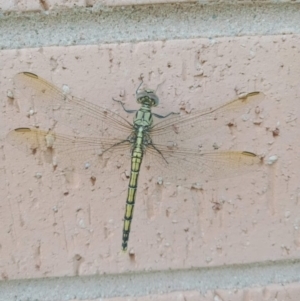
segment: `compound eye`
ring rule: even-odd
[[[160,103],[159,102],[157,98],[153,98],[152,101],[152,106],[156,106]]]

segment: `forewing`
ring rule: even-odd
[[[168,117],[164,120],[157,123],[151,128],[150,133],[153,143],[164,143],[168,141],[175,141],[188,139],[196,136],[200,136],[213,131],[231,122],[233,118],[249,111],[251,108],[255,108],[264,98],[264,94],[259,92],[253,92],[247,94],[244,96],[230,101],[220,106],[203,110],[196,111],[184,116],[175,115]]]
[[[124,139],[130,134],[132,127],[131,123],[117,114],[109,110],[94,104],[67,94],[42,78],[34,74],[26,72],[23,72],[16,75],[14,79],[16,91],[15,94],[20,107],[24,108],[30,115],[37,115],[41,112],[51,117],[54,121],[58,121],[74,129],[80,133],[82,132],[91,133],[105,137],[112,137]]]

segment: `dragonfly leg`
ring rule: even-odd
[[[168,164],[168,162],[164,156],[163,155],[161,151],[157,148],[156,147],[154,144],[150,143],[149,146],[151,147],[160,154],[166,163]]]
[[[122,107],[125,112],[130,113],[134,113],[138,111],[136,110],[127,110],[125,107],[123,102],[119,100],[112,98],[113,100],[121,104]]]
[[[125,139],[127,140],[123,140],[117,143],[116,143],[110,147],[106,149],[102,152],[102,154],[119,145],[124,143],[128,143],[131,144],[129,139]]]
[[[177,115],[180,113],[170,112],[170,113],[164,116],[154,113],[151,114],[158,118],[162,119],[167,117],[171,115]]]
[[[136,95],[137,95],[140,88],[143,83],[143,80],[141,80],[141,82],[138,87],[136,91]]]

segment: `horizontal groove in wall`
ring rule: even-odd
[[[28,12],[32,11],[36,12],[51,11],[68,10],[72,10],[75,8],[91,8],[95,11],[96,10],[102,10],[103,7],[137,5],[163,4],[170,3],[197,3],[206,5],[223,3],[226,4],[238,4],[236,5],[245,4],[260,4],[272,3],[276,4],[283,3],[299,3],[300,0],[87,0],[83,1],[73,0],[51,0],[29,1],[24,0],[14,1],[0,0],[0,11],[9,12]]]
[[[188,3],[172,4],[116,7],[98,10],[86,9],[63,10],[59,12],[35,13],[19,13],[1,14],[0,19],[0,49],[7,49],[31,48],[49,46],[88,45],[93,45],[109,43],[119,43],[175,39],[210,38],[229,36],[261,35],[300,34],[300,4],[252,4],[230,5],[226,4],[212,5],[204,5]]]
[[[300,261],[286,261],[270,263],[247,265],[242,265],[197,269],[170,271],[137,273],[116,275],[104,275],[40,279],[4,281],[0,282],[0,301],[16,300],[20,301],[31,300],[41,300],[45,301],[79,299],[91,299],[109,297],[139,296],[153,294],[160,294],[169,293],[177,291],[197,291],[204,293],[209,290],[222,289],[241,289],[247,287],[264,286],[277,283],[284,284],[300,281]]]

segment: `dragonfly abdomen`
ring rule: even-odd
[[[124,220],[123,233],[122,246],[122,250],[126,252],[127,248],[129,237],[131,223],[133,215],[134,206],[136,197],[136,193],[139,173],[143,157],[143,141],[144,133],[143,127],[139,127],[136,138],[136,142],[134,143],[134,147],[132,151],[131,164],[131,169],[126,204]]]

